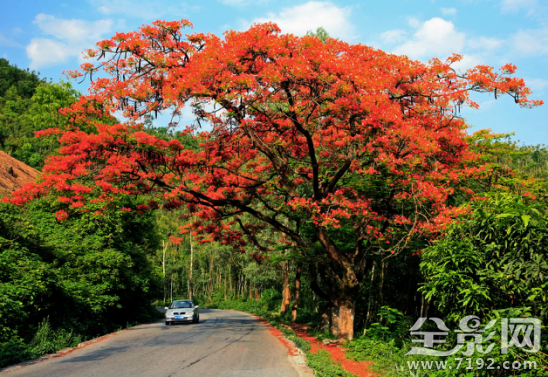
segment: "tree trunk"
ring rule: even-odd
[[[208,285],[208,298],[211,303],[211,297],[213,289],[214,281],[213,273],[214,265],[214,251],[212,251],[211,254],[210,266],[208,280],[207,287]]]
[[[320,319],[320,329],[323,331],[331,330],[331,324],[333,305],[331,302],[328,302],[324,307],[321,314]]]
[[[227,272],[225,269],[224,273],[225,271],[224,278],[225,276],[224,283],[224,301],[228,300],[227,299]]]
[[[355,305],[351,295],[346,297],[341,297],[331,311],[331,330],[338,340],[342,342],[350,341],[353,339],[354,331]]]
[[[190,249],[191,253],[190,260],[189,282],[189,299],[192,299],[193,295],[193,248],[192,234],[191,233],[189,234],[190,240]]]
[[[372,292],[373,288],[374,276],[376,263],[373,263],[372,269],[371,272],[371,281],[369,293],[367,310],[366,319],[366,327],[371,321],[371,304],[373,296]]]
[[[358,292],[360,283],[366,270],[367,260],[363,259],[363,263],[357,263],[356,256],[364,252],[358,245],[355,254],[347,254],[338,249],[326,230],[320,226],[314,225],[314,232],[318,240],[327,252],[327,264],[323,261],[318,261],[317,266],[320,272],[320,276],[325,280],[326,286],[325,290],[319,286],[315,281],[311,282],[311,286],[320,296],[325,297],[333,304],[333,308],[331,318],[331,330],[337,337],[339,341],[344,342],[353,340],[355,312],[355,297]],[[330,262],[339,266],[336,268],[331,267]]]
[[[233,277],[231,273],[231,265],[229,264],[228,274],[229,284],[229,289],[231,300],[234,296],[233,287]],[[225,299],[226,301],[226,298]]]
[[[291,293],[289,285],[289,263],[290,262],[286,261],[282,264],[283,284],[282,299],[281,310],[281,314],[285,314],[289,309],[289,308],[291,301]]]
[[[384,283],[385,267],[386,267],[384,260],[383,262],[382,260],[381,265],[380,283],[379,290],[379,305],[381,308],[384,304],[384,297],[383,293]]]
[[[295,285],[295,289],[294,302],[292,310],[292,318],[291,322],[295,323],[297,318],[298,304],[299,304],[300,290],[301,283],[300,278],[301,280],[302,267],[302,263],[298,263],[297,269],[296,270]]]
[[[332,333],[336,336],[338,340],[344,343],[353,339],[354,333],[355,305],[355,298],[360,286],[351,284],[346,280],[341,281],[342,287],[326,281],[329,287],[329,292],[322,289],[318,283],[316,277],[316,272],[315,268],[311,268],[311,288],[322,298],[327,301],[322,312],[320,325],[322,330],[330,329]]]
[[[164,240],[162,240],[163,256],[162,260],[163,278],[163,284],[164,300],[164,304],[165,302],[167,297],[166,281],[166,258],[167,244],[166,246]]]

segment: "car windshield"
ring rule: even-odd
[[[188,308],[192,308],[192,303],[188,301],[175,301],[177,302],[173,302],[169,308],[172,309]]]

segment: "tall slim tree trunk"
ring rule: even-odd
[[[296,322],[297,316],[298,307],[300,294],[301,280],[302,266],[302,262],[299,262],[297,266],[296,272],[295,283],[295,289],[294,302],[292,310],[292,318],[291,322]]]
[[[192,299],[193,295],[193,244],[192,235],[193,234],[189,233],[190,241],[190,249],[191,253],[190,260],[189,282],[189,299]]]
[[[381,263],[381,267],[379,293],[379,305],[381,308],[384,304],[384,300],[383,289],[384,283],[385,267],[385,263],[383,260]]]
[[[164,304],[165,302],[167,297],[166,278],[166,255],[167,247],[165,244],[164,240],[162,240],[163,256],[162,260],[163,278],[163,286],[164,300]]]
[[[214,251],[212,251],[211,254],[210,266],[208,280],[208,296],[210,303],[211,301],[211,297],[213,289],[214,281],[213,273],[214,263]]]
[[[229,263],[228,275],[229,285],[229,289],[231,300],[234,296],[233,289],[233,278],[231,272],[231,266]]]
[[[227,272],[225,269],[224,278],[224,301],[228,300],[227,299]]]
[[[218,276],[217,281],[217,285],[216,289],[219,290],[223,289],[222,288],[222,282],[223,284],[222,277],[222,270],[221,266],[218,266],[217,268]]]
[[[368,303],[366,319],[366,325],[370,323],[371,321],[371,304],[373,296],[372,292],[371,291],[369,292]],[[371,272],[371,288],[373,287],[374,277],[375,268],[376,264],[374,261],[373,264]]]
[[[283,284],[282,299],[281,310],[281,314],[285,314],[289,309],[289,308],[291,301],[291,293],[289,285],[289,263],[290,262],[286,261],[282,264]]]

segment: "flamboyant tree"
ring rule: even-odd
[[[354,303],[358,288],[374,258],[386,258],[407,250],[415,237],[432,237],[449,222],[456,209],[445,204],[459,181],[477,171],[475,156],[464,140],[466,126],[456,111],[460,105],[478,106],[467,96],[470,91],[510,94],[522,107],[542,104],[527,98],[530,93],[521,79],[510,78],[516,67],[507,63],[498,74],[491,67],[479,66],[458,75],[449,65],[461,59],[456,54],[445,62],[435,59],[426,64],[359,44],[352,45],[339,40],[282,34],[275,24],[258,24],[243,32],[228,31],[223,38],[208,34],[183,35],[182,28],[192,25],[187,20],[169,22],[159,21],[130,33],[118,33],[87,53],[99,59],[99,64],[84,63],[81,72],[69,72],[74,77],[89,75],[91,92],[65,112],[73,119],[69,129],[48,131],[62,133],[60,155],[50,157],[40,183],[16,193],[11,201],[18,204],[54,189],[68,209],[59,212],[59,219],[70,218],[74,211],[85,211],[90,191],[107,206],[112,193],[155,195],[165,208],[186,206],[194,220],[191,231],[198,236],[241,248],[251,242],[265,252],[283,245],[298,251],[314,264],[324,284],[312,284],[318,295],[329,300],[333,309],[332,328],[342,340],[353,338]],[[199,150],[186,149],[178,140],[165,141],[143,131],[142,118],[159,111],[172,111],[176,123],[185,106],[191,106],[199,121],[207,122],[211,131],[196,133],[188,126],[187,133],[201,142]],[[131,121],[113,125],[101,124],[103,114],[122,110]],[[278,245],[264,244],[263,230],[279,235]],[[108,77],[94,74],[101,68]]]

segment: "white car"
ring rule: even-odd
[[[192,300],[178,300],[173,302],[169,307],[165,307],[166,312],[165,315],[165,325],[169,325],[178,322],[187,322],[191,321],[194,323],[199,323],[199,306],[194,304]]]

